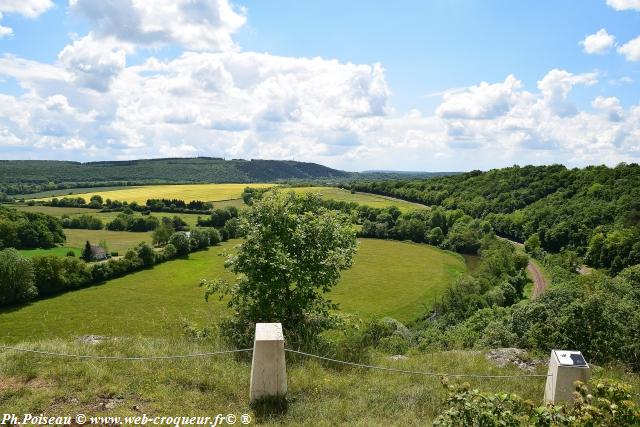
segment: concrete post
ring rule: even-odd
[[[590,375],[590,368],[580,351],[552,350],[549,362],[548,376],[546,382],[545,393],[544,397],[545,403],[571,402],[573,400],[574,382],[579,381],[586,383],[589,379]]]
[[[286,367],[284,347],[284,339],[281,323],[257,323],[256,327],[251,371],[250,394],[250,403],[266,398],[283,398],[287,392],[287,386]]]

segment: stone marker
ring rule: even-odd
[[[250,403],[266,398],[284,398],[287,392],[286,364],[285,360],[284,343],[284,339],[281,323],[257,323],[256,327],[251,371],[250,394]]]
[[[544,397],[545,403],[550,403],[569,402],[573,400],[574,382],[579,381],[586,383],[589,379],[590,375],[590,368],[580,351],[552,350],[549,362],[548,376],[546,382],[545,393]]]

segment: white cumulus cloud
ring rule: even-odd
[[[512,107],[516,100],[513,93],[522,87],[521,81],[517,80],[513,75],[509,75],[503,83],[490,84],[485,81],[476,86],[472,86],[466,89],[443,94],[443,101],[438,108],[436,112],[438,116],[445,118],[490,119],[503,115]]]
[[[550,113],[560,116],[568,116],[578,113],[574,104],[567,100],[568,94],[575,85],[592,85],[598,82],[596,73],[591,73],[573,74],[565,70],[553,69],[538,82],[538,87],[543,97],[543,102],[548,109]]]
[[[246,23],[244,9],[235,10],[227,0],[126,0],[69,0],[71,10],[85,17],[92,23],[95,37],[112,37],[124,42],[145,46],[156,46],[170,44],[178,44],[190,49],[212,51],[225,51],[237,49],[231,35]]]
[[[96,41],[91,33],[89,35],[66,46],[60,53],[58,57],[68,70],[73,76],[78,85],[101,92],[106,92],[114,78],[123,70],[126,64],[126,49],[110,40],[104,40]]]
[[[624,10],[635,10],[640,11],[640,0],[607,0],[607,4],[611,7],[619,11]]]
[[[627,61],[635,62],[640,61],[640,36],[638,36],[618,48],[618,52],[624,56]]]
[[[615,37],[607,32],[606,29],[601,29],[593,34],[589,35],[582,41],[579,44],[583,46],[584,52],[590,54],[603,54],[607,52],[615,43]]]
[[[22,15],[29,18],[36,18],[53,6],[53,2],[50,0],[0,0],[0,22],[3,17],[3,13],[14,13]],[[13,35],[13,29],[11,28],[0,25],[0,39]]]

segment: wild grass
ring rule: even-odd
[[[340,366],[287,354],[288,404],[286,411],[275,413],[257,412],[248,405],[250,366],[250,358],[227,355],[179,360],[147,361],[74,360],[0,350],[0,412],[25,413],[108,415],[179,415],[200,416],[233,413],[237,415],[248,413],[256,424],[295,426],[305,425],[324,426],[346,425],[365,426],[428,426],[440,411],[446,393],[438,376],[411,375]],[[219,350],[223,348],[216,338],[196,342],[179,339],[118,338],[95,344],[84,344],[75,340],[61,340],[51,339],[17,343],[19,347],[61,352],[100,355],[145,356],[195,353]],[[499,368],[486,358],[483,352],[450,351],[438,353],[410,353],[407,360],[392,360],[387,354],[375,353],[372,358],[373,364],[401,369],[462,374],[522,375],[522,371],[512,366]],[[450,378],[450,381],[468,382],[475,388],[491,392],[516,393],[537,403],[542,403],[545,378],[500,378],[496,379]],[[637,388],[640,383],[637,376],[629,374],[618,368],[597,368],[593,373],[594,379],[604,376],[623,377]],[[546,367],[540,366],[535,373],[546,374]]]

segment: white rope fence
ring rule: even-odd
[[[94,360],[112,360],[129,361],[162,360],[195,358],[237,353],[252,352],[254,348],[239,349],[179,355],[153,356],[117,356],[87,355],[58,352],[54,352],[0,345],[0,349],[4,350],[48,356]],[[545,378],[550,375],[542,374],[504,375],[470,374],[443,373],[409,370],[380,366],[363,364],[335,359],[291,349],[283,349],[287,352],[344,365],[352,366],[360,368],[378,370],[397,373],[441,377],[458,377],[481,378],[521,378],[536,377]]]
[[[551,375],[546,374],[535,374],[513,375],[497,375],[475,374],[456,374],[431,372],[408,370],[372,365],[343,361],[336,359],[325,357],[290,349],[285,349],[286,352],[293,353],[309,357],[345,365],[368,369],[387,371],[406,374],[430,376],[445,377],[459,377],[482,378],[519,378],[538,377],[545,378]]]

